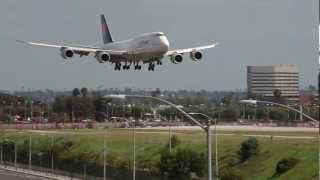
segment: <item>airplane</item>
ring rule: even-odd
[[[147,33],[131,39],[120,41],[114,41],[112,37],[104,15],[100,15],[101,21],[103,44],[101,47],[82,46],[71,46],[25,41],[17,41],[19,42],[34,46],[58,48],[63,59],[70,59],[76,54],[80,56],[87,56],[91,53],[94,54],[95,59],[100,63],[106,63],[108,62],[115,65],[113,70],[120,71],[122,66],[122,70],[129,70],[131,65],[134,64],[134,70],[141,70],[140,62],[144,64],[149,64],[148,69],[150,71],[155,71],[155,64],[162,65],[162,59],[165,57],[169,57],[172,63],[179,64],[183,61],[183,54],[188,53],[193,61],[198,61],[202,59],[203,55],[201,51],[207,49],[212,48],[217,46],[217,43],[207,45],[198,47],[183,49],[169,50],[169,43],[168,39],[163,32],[155,32]]]

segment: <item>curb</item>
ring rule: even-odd
[[[5,168],[7,167],[0,166],[0,170],[1,169],[12,172],[24,174],[30,175],[38,177],[46,178],[56,180],[62,180],[71,179],[69,178],[58,177],[60,175],[57,175],[57,177],[47,176],[46,175],[42,175],[37,172],[31,172],[33,171],[29,172],[31,171],[28,172],[28,169],[27,171],[23,171],[23,170],[27,170],[25,169],[22,170],[20,167],[20,170],[13,167]]]

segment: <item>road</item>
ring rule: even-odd
[[[0,168],[0,179],[3,180],[48,180],[48,178],[45,178],[33,176],[19,173],[11,172],[12,171],[1,170]]]

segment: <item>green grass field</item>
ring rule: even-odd
[[[309,180],[318,179],[318,139],[311,139],[275,138],[261,137],[257,136],[260,147],[260,154],[250,159],[246,163],[238,164],[234,168],[238,170],[249,180],[279,179],[284,180]],[[34,148],[37,148],[36,141],[43,141],[52,136],[56,138],[61,137],[65,139],[69,139],[73,141],[74,145],[68,154],[76,154],[84,151],[96,154],[101,154],[105,139],[108,153],[120,160],[127,161],[129,167],[131,166],[133,141],[133,135],[132,130],[124,129],[105,129],[103,130],[66,130],[49,133],[44,132],[40,133],[27,133],[7,132],[4,136],[14,139],[25,139],[31,134],[35,143]],[[168,143],[169,137],[168,131],[150,130],[136,130],[136,143],[137,167],[141,169],[154,168],[155,164],[159,161],[159,150],[164,147]],[[234,134],[232,135],[220,135],[218,141],[219,146],[218,148],[219,162],[222,168],[231,160],[237,158],[237,152],[239,151],[241,142],[247,139],[244,135],[258,135],[289,136],[295,135],[300,136],[309,136],[316,137],[316,133],[304,132],[295,133],[293,132],[249,132],[245,131],[237,132],[238,131],[229,132],[219,131],[218,134]],[[174,131],[173,133],[183,142],[177,148],[182,148],[187,147],[200,152],[205,152],[205,134],[200,131]],[[294,168],[278,177],[273,177],[276,165],[279,160],[288,157],[295,157],[299,159],[299,163]],[[102,155],[99,161],[102,161]]]

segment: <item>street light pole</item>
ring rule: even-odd
[[[215,127],[214,133],[215,131],[215,178],[216,176],[218,180],[219,174],[219,170],[218,161],[219,163],[218,156],[218,144],[217,129],[217,120],[215,117],[214,121]]]
[[[134,120],[133,127],[133,180],[137,179],[136,178],[136,161],[135,163],[136,159],[136,146],[135,148],[136,140],[135,125],[136,122]]]
[[[172,148],[172,138],[171,125],[169,128],[169,151],[171,154]]]
[[[31,152],[32,144],[31,146],[32,142],[32,139],[30,134],[29,139],[29,170],[31,170],[32,162],[32,150]]]
[[[216,177],[218,180],[219,175],[218,156],[218,145],[217,128],[217,120],[215,117],[214,122],[214,126],[215,144],[215,169],[214,176],[212,177]],[[208,151],[212,152],[211,149],[211,133],[210,126],[212,119],[212,118],[205,114],[201,113],[188,113],[191,115],[199,115],[203,116],[208,119],[208,123],[207,128],[208,128],[207,137],[207,147]],[[212,169],[212,165],[210,162],[210,167],[208,163],[209,168]],[[210,155],[210,159],[212,159],[211,156],[211,152]],[[220,114],[219,117],[220,119]],[[208,155],[209,157],[209,154]]]
[[[210,123],[211,123],[210,119],[208,119],[208,123],[205,132],[206,130],[207,148],[207,152],[208,168],[208,180],[212,180],[212,153],[211,138],[211,134]]]
[[[314,122],[318,122],[318,121],[306,114],[301,112],[298,110],[289,106],[284,105],[279,103],[268,101],[252,100],[241,100],[238,102],[246,104],[251,104],[256,105],[257,103],[270,104],[276,105],[282,107],[293,111],[303,115],[305,117]],[[319,131],[320,133],[320,130]]]
[[[104,161],[103,165],[104,173],[103,171],[104,178],[102,179],[106,180],[106,140],[104,137],[104,146],[103,155]]]
[[[197,125],[201,127],[206,133],[207,149],[208,155],[207,153],[208,163],[208,180],[212,180],[212,171],[211,166],[212,162],[211,153],[212,153],[211,146],[210,127],[211,126],[201,124],[201,123],[194,118],[189,114],[184,111],[176,105],[166,100],[156,97],[151,96],[135,95],[106,95],[105,97],[117,99],[135,98],[148,99],[149,99],[161,102],[170,106],[174,108],[181,113],[186,117]]]
[[[53,152],[54,144],[54,136],[52,136],[51,139],[52,146],[51,151],[51,173],[54,174],[54,150]]]
[[[17,142],[14,142],[14,167],[17,168]]]

